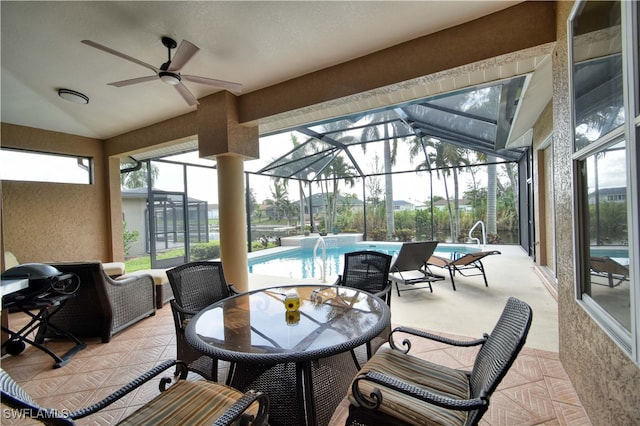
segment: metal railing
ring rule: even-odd
[[[326,283],[326,243],[323,237],[319,236],[314,246],[313,253],[314,263],[319,263],[319,267],[321,272],[321,282]],[[318,249],[321,246],[322,252],[322,256],[319,260],[317,253]]]
[[[480,239],[472,236],[472,235],[474,231],[478,225],[481,225],[482,235],[482,246],[487,246],[486,233],[484,221],[478,220],[470,230],[468,235],[470,240],[475,241],[476,241],[479,248],[481,247]]]

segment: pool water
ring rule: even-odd
[[[314,260],[313,248],[293,248],[295,249],[264,255],[259,255],[249,260],[249,273],[297,278],[321,278],[322,264],[321,258],[322,250],[318,248],[317,253],[320,258]],[[326,277],[335,277],[343,272],[344,253],[361,250],[373,250],[392,255],[397,255],[402,243],[378,243],[364,242],[346,246],[326,248]],[[477,248],[471,246],[449,245],[439,245],[436,248],[435,254],[450,258],[453,252],[470,252],[477,251]]]

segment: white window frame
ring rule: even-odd
[[[1,147],[0,152],[0,161],[1,167],[0,176],[1,180],[72,184],[92,185],[94,181],[94,174],[93,159],[89,157],[20,149]],[[70,165],[82,169],[82,173],[77,170],[70,171],[63,169]],[[16,157],[10,165],[18,167],[9,167],[5,156]]]

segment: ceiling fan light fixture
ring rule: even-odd
[[[158,74],[161,80],[166,83],[172,85],[176,85],[180,83],[181,79],[180,75],[178,74],[166,71],[162,71],[158,73]]]
[[[58,92],[59,97],[68,101],[79,104],[89,104],[89,97],[79,92],[70,89],[60,88]]]

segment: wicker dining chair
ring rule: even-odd
[[[391,299],[391,284],[389,280],[389,275],[392,258],[392,256],[376,251],[367,250],[350,252],[344,254],[344,266],[343,273],[339,276],[335,283],[337,285],[342,285],[366,291],[379,297],[385,301],[390,307]]]
[[[185,333],[186,326],[192,317],[204,308],[222,299],[240,292],[226,282],[221,261],[198,261],[184,264],[173,268],[166,271],[174,297],[170,302],[173,315],[177,342],[177,358],[187,363],[189,370],[196,372],[209,380],[218,381],[218,361],[195,350],[186,342]]]
[[[368,250],[349,252],[344,254],[344,266],[343,273],[338,278],[334,284],[355,288],[368,292],[382,299],[390,306],[391,300],[391,291],[392,287],[389,278],[389,274],[392,260],[392,256],[380,252]],[[381,345],[387,342],[391,329],[389,326],[377,337],[373,339],[366,344],[366,354],[368,360]]]
[[[383,347],[365,364],[353,381],[348,397],[351,403],[346,425],[355,426],[373,425],[378,426],[400,426],[422,424],[473,426],[477,425],[489,406],[490,397],[505,376],[525,343],[532,319],[532,311],[529,305],[511,296],[507,302],[491,334],[485,334],[483,338],[469,341],[458,341],[418,330],[402,327],[394,329],[389,340],[390,348]],[[471,371],[464,371],[433,363],[410,355],[411,341],[407,338],[402,338],[401,346],[396,344],[393,337],[397,334],[429,339],[444,344],[459,347],[480,347]]]
[[[158,365],[101,400],[85,408],[74,410],[66,408],[50,408],[41,406],[4,370],[0,369],[0,389],[2,404],[14,410],[15,416],[24,416],[49,425],[75,425],[74,421],[99,412],[169,369],[175,366],[179,373],[179,379],[167,387],[174,380],[169,377],[161,378],[159,384],[160,393],[150,401],[137,409],[117,424],[122,425],[152,425],[156,426],[173,425],[211,424],[220,426],[233,424],[262,426],[267,424],[270,401],[266,394],[250,390],[244,393],[230,387],[209,381],[201,380],[186,380],[188,372],[186,365],[180,361],[168,360]],[[11,414],[5,408],[5,415]]]

